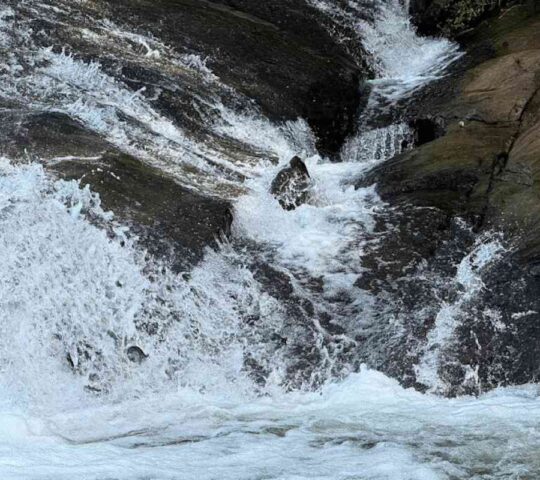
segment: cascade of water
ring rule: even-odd
[[[347,2],[334,2],[330,0],[309,0],[313,5],[329,15],[336,22],[353,30],[370,58],[376,77],[373,83],[375,91],[373,97],[380,101],[380,96],[386,101],[395,102],[422,86],[440,76],[451,63],[462,55],[456,44],[444,39],[427,38],[418,36],[410,21],[408,3],[400,0],[387,0],[375,3],[362,0],[351,0]],[[368,19],[357,13],[370,8],[372,12]]]
[[[257,114],[238,115],[212,94],[204,100],[220,118],[212,121],[209,130],[280,161],[278,165],[219,156],[219,151],[193,140],[154,107],[152,99],[129,90],[95,63],[25,43],[14,49],[14,9],[0,7],[0,52],[11,51],[9,60],[0,66],[0,92],[22,101],[27,108],[54,109],[70,114],[119,147],[148,159],[166,158],[159,166],[170,172],[170,162],[190,165],[185,171],[171,170],[193,186],[227,196],[217,185],[225,182],[236,188],[240,182],[217,165],[247,177],[237,203],[231,243],[207,256],[189,275],[177,276],[164,265],[147,257],[88,188],[51,179],[41,166],[0,160],[0,474],[4,478],[167,479],[181,478],[349,478],[359,473],[369,479],[517,478],[532,464],[532,476],[540,471],[535,455],[540,443],[539,435],[523,438],[540,420],[540,407],[535,386],[499,391],[479,399],[447,400],[401,388],[397,382],[357,364],[373,299],[356,285],[366,244],[376,241],[374,214],[385,208],[372,188],[356,189],[349,182],[370,167],[399,153],[411,143],[411,132],[406,123],[362,131],[344,146],[341,163],[333,164],[315,154],[313,135],[303,120],[276,126]],[[368,3],[376,8],[370,17],[361,14],[365,2],[313,0],[314,5],[353,27],[374,61],[378,79],[374,81],[375,94],[394,102],[441,73],[459,53],[450,41],[418,38],[409,23],[406,4],[395,0]],[[497,257],[498,243],[480,244],[461,262],[456,281],[467,290],[450,311],[441,310],[417,369],[423,381],[435,390],[439,381],[436,372],[441,347],[452,335],[454,315],[482,285],[477,273]],[[219,83],[200,58],[180,56],[154,38],[142,37],[103,21],[82,32],[107,48],[126,48],[120,53],[160,67],[186,69],[206,82]],[[303,153],[313,182],[308,204],[286,213],[267,191],[276,173],[296,153]],[[20,5],[70,9],[76,2],[24,2]],[[283,287],[290,299],[283,300],[259,278],[268,274],[273,288]],[[133,345],[143,352],[137,363],[125,354]],[[307,371],[308,378],[292,381],[291,369]],[[513,453],[528,444],[531,458]],[[302,384],[318,391],[290,390]],[[14,52],[29,56],[20,65]],[[255,267],[262,263],[272,268],[262,272]],[[189,177],[194,166],[204,173]],[[143,49],[130,51],[132,42]]]
[[[366,110],[361,115],[358,121],[358,132],[346,142],[341,152],[342,160],[363,163],[367,169],[378,163],[394,156],[413,145],[412,131],[407,124],[400,123],[374,128],[369,126],[371,119],[406,97],[427,83],[443,75],[446,68],[461,56],[457,45],[445,39],[424,38],[417,35],[410,21],[408,1],[394,0],[375,2],[364,0],[352,0],[345,2],[326,0],[308,0],[312,5],[322,11],[338,25],[353,31],[368,56],[376,78],[371,81],[372,89]]]
[[[407,124],[403,123],[393,124],[387,127],[378,128],[359,133],[348,140],[342,149],[341,156],[343,161],[350,162],[361,162],[367,169],[376,164],[393,157],[412,145],[413,141],[413,131]]]
[[[186,186],[210,194],[235,198],[242,190],[242,179],[254,175],[268,164],[268,156],[249,149],[244,139],[228,135],[227,125],[232,114],[229,106],[224,105],[222,97],[232,97],[244,103],[245,121],[258,115],[257,110],[247,101],[220,81],[207,67],[204,60],[193,54],[180,54],[153,37],[129,32],[109,20],[97,18],[92,24],[86,24],[87,18],[73,13],[69,27],[84,41],[91,45],[100,45],[102,56],[106,54],[115,59],[127,60],[144,68],[156,68],[171,84],[188,85],[180,96],[191,100],[191,111],[185,114],[188,118],[185,123],[195,122],[206,135],[198,136],[162,113],[155,103],[159,95],[159,87],[152,97],[145,87],[135,92],[119,79],[107,72],[98,61],[85,61],[72,53],[38,45],[22,19],[29,21],[36,12],[47,16],[61,28],[65,28],[63,17],[67,12],[49,4],[58,2],[25,0],[18,3],[16,12],[10,7],[4,7],[0,14],[0,48],[4,42],[9,60],[0,66],[0,95],[19,103],[30,110],[59,112],[68,114],[121,150],[155,166],[175,177]],[[267,121],[260,121],[260,126],[273,133],[271,137],[279,141],[282,132]],[[236,149],[226,149],[222,143],[235,142]],[[15,41],[18,48],[10,48]],[[65,9],[74,8],[67,3]],[[216,118],[215,112],[222,113]]]
[[[14,41],[13,33],[25,39],[18,59],[34,66],[30,70],[14,66],[3,73],[2,93],[24,102],[30,108],[61,110],[78,119],[114,144],[142,158],[167,159],[168,163],[158,165],[168,171],[171,161],[190,166],[180,178],[216,192],[216,183],[234,181],[222,170],[212,166],[220,164],[252,178],[245,183],[249,191],[236,203],[235,240],[241,244],[246,241],[258,245],[251,253],[287,276],[297,296],[314,311],[293,328],[287,318],[290,313],[277,299],[267,296],[245,270],[236,271],[246,260],[237,252],[227,256],[224,252],[208,259],[196,272],[207,271],[203,287],[216,295],[210,304],[229,304],[233,298],[230,312],[220,326],[230,325],[221,333],[213,320],[224,314],[212,309],[203,311],[198,297],[209,297],[195,285],[160,275],[158,284],[168,285],[173,293],[163,297],[162,291],[142,273],[155,268],[140,262],[135,250],[122,256],[137,286],[129,294],[140,300],[124,309],[130,317],[123,320],[114,317],[114,311],[89,313],[77,306],[77,316],[67,307],[63,316],[47,314],[48,324],[39,326],[35,336],[56,338],[55,357],[66,351],[72,366],[86,377],[86,388],[118,395],[120,390],[140,392],[146,388],[157,390],[177,381],[180,371],[184,382],[206,389],[216,381],[210,377],[194,381],[190,361],[211,363],[230,354],[234,372],[243,372],[242,359],[249,358],[271,383],[284,382],[290,349],[280,349],[267,339],[288,335],[314,343],[319,360],[312,361],[316,384],[343,375],[356,366],[347,364],[362,323],[357,316],[365,315],[371,300],[354,285],[362,269],[362,250],[370,241],[374,225],[372,213],[383,207],[373,189],[355,189],[346,180],[356,177],[371,166],[397,154],[411,144],[411,129],[405,123],[362,132],[347,142],[342,153],[342,164],[332,164],[315,154],[314,139],[308,127],[300,121],[276,127],[260,116],[236,114],[213,96],[204,101],[212,102],[220,117],[211,124],[216,134],[235,139],[253,151],[281,159],[280,165],[262,170],[260,165],[234,164],[216,154],[211,145],[197,143],[152,106],[152,101],[139,92],[135,94],[102,70],[98,63],[86,63],[63,52],[35,47],[30,37],[14,22],[14,11],[8,7],[1,16],[4,42]],[[391,50],[406,37],[412,56],[408,62],[414,64],[415,77],[421,77],[429,64],[412,61],[428,52],[454,51],[441,40],[418,40],[408,23],[406,12],[398,1],[378,4],[370,23],[366,19],[355,24],[363,41],[376,59],[379,76],[404,79],[406,62],[393,66]],[[136,35],[102,18],[81,34],[100,39],[106,49],[113,48],[122,55],[138,55],[137,61],[166,63],[167,69],[179,68],[197,70],[189,75],[203,74],[205,82],[219,83],[201,61],[180,56],[154,38]],[[313,185],[308,203],[292,213],[283,210],[267,191],[274,175],[293,154],[302,152],[307,159]],[[137,371],[146,372],[128,388],[128,377],[137,377],[123,355],[128,342],[142,341],[151,358]],[[363,7],[360,2],[348,2],[353,11],[335,10],[351,22]],[[171,340],[144,331],[153,315],[164,320],[155,327]],[[38,293],[38,286],[29,284],[24,288],[45,305],[49,290]],[[224,289],[213,286],[223,273],[231,284]],[[185,338],[191,338],[190,352],[178,351]],[[168,309],[148,309],[142,305],[165,303]],[[226,355],[224,338],[237,338]],[[189,177],[194,167],[211,175]],[[21,280],[14,276],[5,276],[6,287]],[[3,230],[6,244],[14,233],[7,227]],[[178,314],[188,302],[192,306],[189,314]],[[65,281],[89,283],[91,280],[75,277]],[[11,319],[24,314],[24,310],[11,310]],[[52,352],[43,346],[34,348],[46,356]],[[58,266],[66,271],[74,271],[70,262]],[[37,254],[27,257],[28,265],[35,265]],[[133,42],[143,47],[138,54],[131,50]],[[247,292],[230,293],[242,284]],[[27,357],[29,363],[38,363],[32,354]],[[56,287],[60,293],[67,283],[62,282]],[[37,2],[36,7],[44,8],[47,2]],[[260,318],[255,326],[247,319]],[[38,250],[45,248],[41,243],[32,246]],[[326,325],[326,318],[332,318],[333,325]],[[102,295],[117,295],[104,289]],[[182,318],[180,322],[171,322],[172,317]]]
[[[453,302],[449,303],[444,302],[436,316],[434,325],[428,334],[427,342],[419,362],[415,369],[418,381],[428,387],[432,392],[445,393],[449,388],[440,377],[439,372],[441,357],[445,349],[451,349],[455,331],[466,308],[474,301],[476,296],[484,287],[481,276],[482,272],[501,257],[505,250],[499,239],[479,238],[471,253],[465,256],[458,266],[454,281],[458,286],[461,292]],[[475,373],[468,365],[469,373],[464,382],[477,382]]]

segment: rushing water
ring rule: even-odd
[[[144,92],[134,93],[95,62],[85,62],[63,51],[36,45],[24,22],[25,15],[46,14],[60,26],[77,2],[19,1],[0,7],[0,94],[31,110],[53,109],[70,115],[121,149],[158,166],[190,187],[236,199],[232,241],[216,252],[210,251],[188,277],[176,275],[166,266],[148,258],[88,188],[51,178],[37,159],[23,164],[4,158],[0,162],[0,479],[15,479],[141,479],[532,479],[540,476],[540,404],[537,385],[496,390],[477,398],[447,399],[402,388],[396,381],[354,361],[359,348],[355,339],[367,321],[375,300],[355,286],[365,246],[374,240],[374,214],[386,208],[372,188],[356,189],[347,181],[401,151],[412,135],[405,123],[364,131],[345,144],[341,163],[331,163],[317,156],[312,135],[304,121],[275,125],[250,108],[240,115],[221,98],[222,91],[231,94],[200,57],[177,53],[154,38],[138,35],[103,18],[84,26],[73,13],[70,27],[108,52],[162,68],[186,82],[195,82],[203,91],[196,99],[210,141],[202,141],[158,113]],[[401,98],[436,76],[460,53],[450,41],[418,38],[411,27],[404,4],[396,0],[379,1],[371,21],[356,16],[362,2],[315,2],[336,21],[349,23],[372,56],[377,75],[371,106]],[[453,280],[467,290],[451,304],[443,304],[417,364],[418,377],[435,393],[442,384],[436,373],[440,349],[451,338],[457,314],[482,286],[478,272],[495,260],[503,248],[496,239],[479,239],[461,263]],[[283,211],[267,190],[278,169],[296,153],[304,157],[314,181],[308,204],[291,212]],[[315,314],[299,320],[281,300],[268,294],[248,266],[253,254],[290,279],[298,299],[312,303]],[[309,342],[318,353],[302,378],[290,378],[301,360],[294,347]],[[136,344],[149,356],[140,364],[130,362],[124,352]],[[247,356],[265,372],[264,382],[256,381],[244,365]],[[242,147],[241,154],[228,155],[220,143],[224,137]],[[329,313],[343,329],[339,335],[318,321]],[[211,107],[220,117],[211,121],[203,112]],[[289,338],[290,349],[273,339]],[[152,334],[141,326],[152,322]],[[278,158],[278,166],[263,159]]]

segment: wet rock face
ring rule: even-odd
[[[418,28],[419,32],[425,35],[432,35],[443,34],[449,36],[455,36],[476,25],[487,15],[496,11],[501,7],[509,3],[505,0],[500,2],[487,2],[483,0],[411,0],[410,9],[414,21]]]
[[[492,58],[464,72],[455,80],[457,96],[445,98],[430,114],[444,125],[444,130],[418,147],[381,165],[358,182],[359,187],[376,183],[381,197],[393,206],[380,220],[388,232],[366,256],[368,271],[359,281],[358,287],[377,293],[383,318],[393,318],[402,330],[395,337],[386,335],[378,348],[377,337],[367,339],[382,352],[380,368],[420,388],[436,388],[425,374],[425,367],[438,379],[437,391],[449,395],[481,392],[500,385],[520,384],[537,380],[540,372],[540,287],[536,267],[540,262],[540,179],[537,168],[540,161],[540,17],[529,15],[525,9],[516,9],[473,33],[485,41],[490,31]],[[482,249],[475,242],[479,234],[487,244],[502,244],[498,255],[486,254],[490,260],[481,268]],[[493,240],[492,232],[504,232],[505,240]],[[443,332],[443,340],[437,342],[437,332]]]
[[[421,363],[428,334],[434,328],[436,318],[444,303],[453,304],[459,297],[459,286],[454,281],[457,266],[474,242],[474,234],[466,224],[458,219],[454,219],[440,209],[402,205],[377,214],[377,241],[370,244],[364,253],[363,264],[365,270],[358,278],[355,286],[374,295],[375,302],[371,310],[370,324],[362,341],[363,350],[370,353],[364,361],[400,380],[403,385],[424,391],[432,386],[423,384],[416,371],[416,367]],[[438,393],[452,394],[451,388]]]
[[[221,237],[229,235],[233,219],[231,206],[228,201],[209,197],[183,187],[157,169],[144,164],[139,160],[120,152],[98,136],[67,116],[56,113],[33,113],[14,111],[1,113],[0,121],[4,126],[0,139],[6,139],[0,146],[0,154],[8,155],[12,158],[22,157],[42,161],[46,168],[61,178],[68,180],[81,180],[82,185],[89,185],[93,191],[99,194],[104,211],[112,210],[119,221],[129,225],[133,234],[138,236],[142,245],[153,255],[170,259],[173,267],[177,270],[189,269],[201,259],[206,247],[214,247]]]
[[[300,158],[295,156],[290,162],[289,166],[283,169],[278,173],[271,186],[271,192],[276,198],[284,210],[293,210],[306,202],[309,197],[309,191],[311,182],[309,173],[306,166]]]
[[[231,207],[227,201],[208,197],[189,190],[179,185],[156,169],[145,165],[132,157],[114,152],[103,155],[98,162],[72,161],[68,160],[58,163],[51,167],[63,179],[82,179],[82,184],[91,186],[92,190],[100,195],[104,209],[113,211],[122,222],[130,225],[132,233],[136,234],[150,253],[157,257],[170,259],[173,269],[180,271],[188,269],[202,259],[206,246],[215,247],[221,236],[229,233],[232,220]]]
[[[454,386],[453,392],[459,394],[471,391],[484,391],[499,385],[520,385],[538,381],[540,377],[539,347],[540,335],[540,279],[531,272],[531,259],[525,259],[518,253],[509,253],[483,274],[484,287],[467,312],[469,318],[459,324],[456,333],[456,343],[459,342],[459,348],[455,349],[455,344],[444,351],[444,365],[456,365],[453,369],[441,369],[441,377]],[[466,382],[469,366],[473,367],[478,379],[475,385],[469,387]]]
[[[25,110],[11,109],[4,109],[0,115],[0,154],[15,158],[22,154],[33,160],[44,158],[49,160],[74,155],[82,157],[94,157],[107,150],[110,146],[96,135],[85,129],[76,121],[62,114],[53,112],[43,113],[38,112],[34,113]]]
[[[383,198],[399,203],[406,202],[422,206],[434,206],[453,215],[461,215],[481,226],[501,226],[515,233],[518,223],[536,223],[536,207],[531,196],[536,190],[533,164],[536,158],[535,133],[538,129],[540,53],[540,18],[523,14],[524,10],[515,9],[484,30],[483,36],[491,31],[493,58],[469,69],[453,79],[455,83],[454,96],[443,98],[439,104],[432,103],[431,120],[416,131],[426,137],[420,147],[395,158],[377,168],[363,179],[364,183],[377,182]],[[506,195],[515,195],[514,202],[508,202]]]
[[[110,12],[109,16],[138,26],[142,24],[165,42],[180,51],[189,50],[209,58],[209,67],[225,82],[256,101],[271,118],[281,120],[304,118],[309,122],[318,138],[318,147],[324,154],[335,154],[348,134],[352,133],[357,112],[367,97],[359,87],[366,75],[342,46],[337,44],[319,22],[319,13],[305,2],[282,0],[270,2],[254,2],[246,0],[161,0],[157,1],[141,0],[100,1]]]

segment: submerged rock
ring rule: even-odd
[[[131,346],[126,350],[126,354],[129,360],[134,363],[141,364],[148,356],[140,347],[136,346]]]
[[[276,198],[284,210],[293,210],[303,204],[308,200],[311,181],[309,173],[305,164],[299,157],[295,156],[290,162],[289,166],[281,170],[273,181],[271,187],[271,192]]]

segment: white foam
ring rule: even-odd
[[[13,417],[0,412],[0,417],[15,436],[2,437],[0,451],[0,472],[5,480],[25,478],[62,480],[74,477],[88,479],[178,478],[193,479],[250,479],[262,476],[266,478],[309,479],[363,478],[377,480],[404,480],[470,478],[470,472],[480,469],[489,477],[511,478],[526,473],[535,476],[540,466],[532,454],[540,439],[534,432],[540,419],[540,403],[536,386],[499,390],[480,398],[443,399],[403,389],[397,383],[376,372],[365,369],[338,384],[328,386],[319,393],[289,393],[248,402],[231,401],[225,396],[198,395],[186,390],[168,396],[79,411],[61,413],[46,419]]]
[[[147,282],[140,274],[127,253],[118,244],[110,242],[104,232],[92,227],[80,218],[82,209],[110,220],[99,208],[99,201],[88,189],[80,190],[75,183],[58,182],[52,186],[48,183],[41,167],[34,165],[15,168],[2,159],[0,175],[0,222],[2,226],[0,235],[2,272],[0,283],[0,326],[1,330],[0,353],[4,389],[24,392],[31,397],[51,395],[66,396],[72,385],[76,391],[80,386],[79,382],[67,381],[68,373],[55,340],[57,334],[63,337],[59,341],[67,348],[74,348],[76,342],[89,340],[102,344],[101,349],[113,341],[106,332],[115,331],[121,336],[128,338],[134,334],[134,313],[141,307]],[[54,378],[66,385],[62,392]],[[126,287],[116,287],[117,281]]]
[[[239,113],[231,110],[220,103],[215,108],[220,112],[214,124],[214,130],[218,133],[238,140],[249,145],[258,151],[273,155],[273,159],[281,163],[288,161],[295,155],[299,155],[305,158],[317,155],[315,144],[316,140],[313,133],[305,120],[301,119],[286,122],[278,127],[256,111],[245,113]],[[269,167],[268,163],[259,166],[256,171],[264,171]]]
[[[361,165],[348,163],[338,164],[325,163],[316,157],[306,160],[313,182],[311,201],[291,212],[283,210],[275,198],[269,193],[271,181],[280,167],[267,171],[266,176],[252,183],[252,193],[240,199],[236,206],[239,233],[258,242],[274,246],[278,257],[284,265],[301,270],[305,269],[315,277],[342,270],[355,271],[361,255],[361,250],[355,252],[356,261],[343,255],[345,250],[350,243],[361,237],[360,232],[363,228],[368,229],[372,228],[371,211],[379,205],[378,198],[373,189],[357,189],[352,185],[348,185],[343,181],[348,177],[353,178],[361,169]]]
[[[0,263],[2,267],[0,283],[0,380],[4,388],[2,399],[12,398],[33,408],[58,409],[94,401],[83,389],[86,385],[107,392],[109,399],[130,397],[153,391],[169,390],[180,384],[209,392],[215,389],[243,395],[257,390],[244,370],[244,355],[248,352],[253,359],[270,360],[263,337],[280,328],[283,318],[277,302],[260,292],[249,271],[240,265],[234,252],[209,253],[204,262],[190,274],[189,281],[145,260],[144,253],[136,250],[122,228],[112,223],[112,215],[101,210],[99,198],[87,188],[80,189],[77,183],[49,180],[40,165],[14,166],[2,158],[0,165]],[[126,347],[139,344],[150,357],[143,365],[136,368],[127,360]],[[87,217],[99,219],[118,233],[112,241],[104,231],[88,223]],[[277,352],[273,360],[273,379],[279,385],[281,363]],[[255,314],[260,315],[262,328],[255,330],[245,320]],[[67,354],[78,373],[72,373],[66,358]],[[153,324],[152,331],[148,333],[143,324]]]
[[[14,16],[14,10],[7,6],[0,6],[0,47],[5,48],[10,45],[12,40],[10,35],[9,28],[10,22],[7,22],[9,18]]]
[[[376,79],[373,83],[375,90],[371,98],[382,97],[386,100],[395,101],[408,95],[423,85],[443,75],[446,68],[461,55],[456,44],[442,38],[437,39],[418,36],[410,21],[408,3],[401,0],[384,0],[368,5],[360,0],[349,0],[346,4],[348,9],[326,0],[310,0],[313,5],[332,17],[335,21],[353,29],[366,51],[370,54],[372,65],[376,74]],[[372,8],[374,19],[368,22],[358,14],[368,8]]]
[[[445,392],[446,386],[439,375],[440,357],[443,350],[451,345],[455,331],[460,324],[460,318],[468,304],[484,287],[481,275],[484,269],[497,260],[505,250],[499,239],[491,239],[482,237],[477,242],[471,253],[464,257],[458,266],[454,282],[461,287],[461,292],[456,299],[451,303],[444,302],[436,317],[434,325],[428,334],[424,352],[416,368],[417,379],[435,392]],[[496,312],[492,312],[493,321],[497,321]]]

